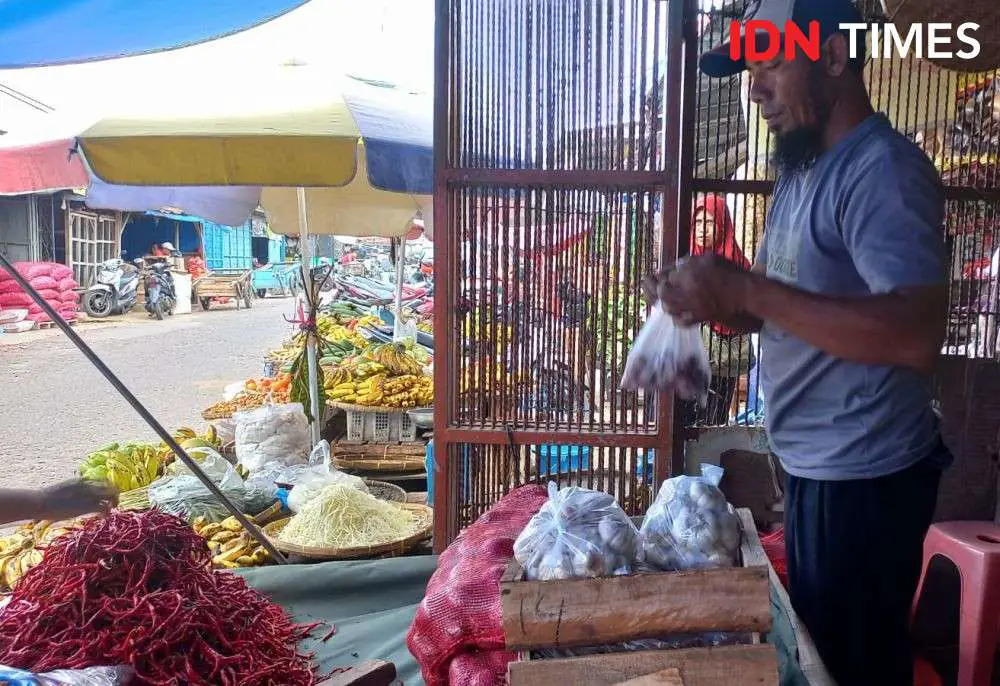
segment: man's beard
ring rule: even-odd
[[[816,117],[812,123],[775,136],[772,161],[780,173],[803,171],[812,167],[823,151],[823,136],[830,114],[830,108],[824,96],[815,85],[817,81],[815,77],[809,81],[809,104]]]
[[[814,125],[796,129],[776,136],[772,156],[772,162],[781,174],[807,170],[813,166],[822,151],[822,128]]]

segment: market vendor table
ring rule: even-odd
[[[261,568],[237,571],[250,585],[265,593],[304,623],[323,621],[336,625],[337,633],[325,642],[320,641],[330,630],[321,626],[302,646],[304,650],[315,652],[321,671],[369,660],[386,660],[394,663],[400,680],[407,686],[424,683],[418,666],[406,647],[406,635],[437,562],[437,555]],[[770,573],[773,627],[767,638],[777,649],[781,686],[832,686],[810,640],[798,623],[785,593],[772,569]]]

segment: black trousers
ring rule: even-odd
[[[931,457],[911,467],[889,476],[868,480],[822,481],[787,476],[785,500],[785,529],[789,593],[793,607],[807,628],[832,678],[841,686],[913,686],[913,656],[909,628],[909,613],[921,569],[923,540],[933,516],[942,468]]]

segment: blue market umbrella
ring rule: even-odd
[[[13,69],[78,63],[157,52],[204,42],[244,30],[269,21],[305,4],[309,0],[0,0],[0,69]]]

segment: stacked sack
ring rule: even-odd
[[[76,318],[79,296],[75,290],[78,286],[69,267],[61,264],[49,262],[16,262],[13,266],[46,301],[55,310],[68,322]],[[27,319],[34,322],[50,321],[50,317],[41,308],[6,271],[0,270],[0,309],[24,309],[28,311]]]

